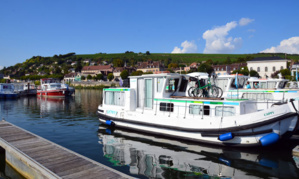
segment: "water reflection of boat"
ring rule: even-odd
[[[239,178],[269,178],[273,177],[284,178],[298,178],[299,174],[291,160],[285,160],[285,156],[274,156],[268,152],[256,152],[256,149],[251,149],[247,151],[236,149],[223,148],[212,146],[203,146],[192,144],[183,143],[175,140],[166,139],[134,133],[122,130],[114,130],[100,126],[98,135],[100,141],[103,145],[103,150],[104,156],[108,158],[113,164],[121,166],[130,166],[130,174],[143,175],[150,178],[175,178],[198,177],[200,176],[205,177],[211,176],[216,177]]]
[[[54,98],[41,96],[37,96],[37,105],[41,106],[40,107],[40,113],[43,114],[47,114],[51,112],[52,113],[56,111],[64,110],[65,109],[67,104],[69,104],[70,100],[72,100],[72,97],[66,98]]]

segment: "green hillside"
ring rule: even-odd
[[[70,69],[75,69],[75,71],[80,71],[84,65],[85,66],[92,64],[96,65],[109,64],[114,64],[114,67],[121,66],[125,64],[128,66],[136,67],[137,62],[150,60],[157,61],[161,61],[165,65],[166,69],[169,63],[176,64],[183,66],[188,65],[194,62],[199,62],[208,61],[215,65],[220,64],[235,63],[239,63],[248,61],[253,59],[257,57],[276,56],[283,58],[285,58],[285,54],[281,53],[275,54],[267,54],[263,53],[253,54],[184,54],[158,53],[151,53],[147,51],[146,53],[136,53],[128,51],[124,53],[106,54],[107,53],[88,54],[80,54],[70,53],[62,55],[55,55],[51,57],[34,56],[29,59],[25,60],[23,63],[19,63],[13,66],[7,67],[1,70],[0,73],[5,75],[9,75],[14,78],[25,79],[25,76],[31,76],[31,80],[33,75],[38,77],[36,78],[40,78],[40,76],[62,78],[65,74],[69,73]],[[286,59],[291,59],[297,61],[299,60],[299,55],[286,54]],[[90,59],[90,63],[84,63],[85,59]],[[76,64],[71,64],[75,62]]]

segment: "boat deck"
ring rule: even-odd
[[[182,96],[170,96],[171,98],[178,99],[188,99],[203,100],[224,100],[224,98],[217,98],[203,97],[196,97]]]
[[[20,156],[20,161],[24,160],[26,164],[31,168],[39,168],[39,173],[44,172],[49,174],[42,174],[48,178],[116,178],[133,178],[124,174],[99,163],[67,149],[43,138],[27,131],[12,124],[3,120],[0,123],[0,146],[6,150],[6,153],[10,152],[14,154],[18,153],[18,156]],[[25,176],[32,178],[29,174],[25,172]],[[13,165],[8,160],[7,162],[11,165]],[[24,173],[18,171],[22,174]]]

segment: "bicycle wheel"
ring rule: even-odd
[[[208,92],[208,96],[214,98],[218,97],[218,90],[216,86],[211,86],[210,88],[209,86]]]
[[[203,90],[202,89],[196,88],[194,91],[194,97],[202,97],[203,93]]]
[[[195,87],[190,87],[188,91],[188,95],[191,97],[194,97],[194,93]]]
[[[216,87],[218,90],[218,98],[221,98],[223,94],[223,90],[219,87],[216,86]]]

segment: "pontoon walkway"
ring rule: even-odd
[[[85,157],[69,150],[45,139],[3,120],[0,123],[0,145],[5,151],[6,159],[7,163],[13,167],[24,176],[28,178],[84,178],[133,178],[124,174]]]

